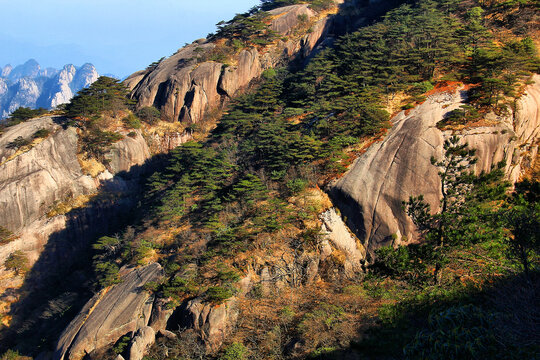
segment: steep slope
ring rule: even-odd
[[[270,10],[270,28],[278,34],[279,38],[276,43],[262,48],[253,47],[242,49],[236,54],[232,54],[228,63],[198,60],[199,55],[203,58],[221,45],[215,42],[203,39],[186,46],[170,57],[159,62],[156,67],[135,73],[126,79],[125,84],[132,90],[132,97],[137,100],[137,107],[154,106],[160,109],[163,117],[169,121],[176,121],[198,123],[210,110],[218,108],[227,100],[249,85],[251,81],[257,78],[267,69],[282,65],[296,57],[300,60],[305,59],[320,42],[326,38],[332,27],[333,15],[337,10],[319,14],[310,9],[307,4],[300,4]],[[299,27],[311,29],[307,34],[302,30],[295,32]]]
[[[393,128],[384,140],[373,145],[362,155],[358,157],[345,175],[330,186],[330,192],[337,206],[348,220],[347,223],[371,253],[377,248],[390,243],[401,244],[416,240],[418,236],[414,225],[402,208],[402,201],[408,200],[410,196],[417,196],[423,194],[433,210],[437,212],[441,195],[440,182],[437,168],[431,165],[431,157],[442,159],[444,140],[456,132],[439,130],[435,125],[444,119],[445,115],[461,106],[465,100],[465,91],[459,91],[432,95],[421,105],[410,111],[402,112],[393,119]],[[458,132],[471,149],[476,149],[478,162],[475,166],[476,173],[489,172],[492,166],[501,161],[506,161],[505,173],[510,181],[515,182],[536,157],[540,132],[540,76],[536,75],[532,80],[536,83],[528,87],[525,95],[518,100],[516,113],[503,116],[488,115],[485,125],[468,127]]]
[[[390,94],[376,91],[357,98],[370,74],[358,81],[354,70],[344,75],[337,66],[322,67],[329,58],[319,57],[319,66],[289,77],[296,81],[307,73],[305,83],[285,89],[283,75],[269,72],[256,93],[231,107],[207,141],[188,144],[172,152],[166,165],[151,177],[140,209],[144,216],[134,216],[127,229],[106,231],[104,222],[90,220],[99,214],[104,217],[119,215],[100,208],[71,213],[76,236],[99,226],[103,237],[94,244],[94,265],[102,289],[75,317],[59,339],[54,355],[43,352],[38,358],[141,359],[147,349],[157,358],[182,357],[183,353],[172,353],[183,347],[195,357],[216,357],[221,345],[247,343],[258,356],[302,358],[311,353],[323,358],[333,345],[346,346],[373,317],[373,303],[387,305],[387,292],[411,293],[412,289],[400,283],[389,291],[384,281],[373,284],[362,276],[373,250],[392,241],[404,245],[416,239],[415,230],[400,205],[410,195],[424,194],[433,206],[438,204],[439,178],[429,158],[442,156],[442,143],[451,133],[438,130],[436,124],[465,102],[465,88],[430,92],[423,103],[396,116],[384,140],[379,140],[389,115],[374,104]],[[228,68],[222,61],[208,61],[220,44],[203,40],[187,46],[178,53],[127,80],[141,106],[158,105],[167,121],[190,123],[200,122],[271,67],[290,56],[281,46],[252,47],[239,51]],[[487,170],[501,159],[507,160],[506,175],[514,181],[537,155],[539,92],[538,84],[528,87],[514,114],[498,117],[489,114],[481,123],[458,128],[480,157],[477,170]],[[66,228],[62,215],[44,218],[44,209],[34,206],[40,201],[51,204],[47,196],[65,191],[61,183],[38,177],[58,170],[70,177],[77,194],[85,195],[82,164],[68,164],[74,157],[56,159],[53,154],[61,150],[46,150],[54,161],[52,168],[41,169],[21,160],[23,179],[12,176],[7,183],[43,182],[49,190],[35,198],[16,187],[9,191],[22,194],[9,211],[14,213],[9,221],[23,232],[40,231],[47,242],[47,226],[60,222],[56,230]],[[89,194],[116,195],[131,187],[121,175],[111,179],[111,175],[130,170],[149,156],[149,148],[167,149],[186,140],[182,135],[166,139],[147,134],[143,125],[144,140],[136,130],[105,153],[108,170],[90,178]],[[305,18],[328,24],[305,4],[271,10],[273,29],[283,35],[306,39],[299,27]],[[318,188],[342,171],[350,155],[365,150],[348,172],[329,187],[333,202]],[[311,80],[314,101],[308,105],[287,95]],[[26,152],[4,149],[5,166],[30,153],[41,159],[37,144]],[[47,310],[13,330],[26,335],[41,320],[52,318]],[[28,137],[38,128],[20,126],[3,141],[11,144],[17,136]],[[123,115],[100,120],[118,124],[131,120]],[[89,243],[77,238],[70,246],[89,249]],[[353,50],[338,59],[346,69]],[[27,253],[39,253],[41,244],[30,243]],[[53,136],[76,130],[51,127]],[[291,43],[301,60],[306,59],[297,43]],[[68,133],[63,140],[73,152],[74,144]],[[328,91],[327,98],[319,97],[319,90]],[[374,296],[371,302],[365,301],[367,291]],[[408,89],[428,87],[412,83]],[[359,45],[349,38],[349,45],[354,49]],[[5,246],[27,244],[16,240]],[[132,271],[131,266],[150,264]],[[354,80],[342,83],[347,74]],[[62,308],[53,300],[50,307]],[[166,276],[160,279],[162,265]],[[149,348],[157,338],[159,345]],[[312,38],[317,44],[322,35]],[[85,279],[92,283],[93,273]],[[46,121],[36,126],[50,126]]]

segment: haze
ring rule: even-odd
[[[200,0],[196,1],[178,0],[40,0],[0,0],[3,15],[0,24],[0,66],[10,63],[14,66],[22,63],[31,58],[36,59],[42,66],[59,68],[65,64],[70,63],[81,65],[86,62],[93,63],[101,74],[112,74],[121,78],[144,68],[149,64],[164,56],[169,56],[185,44],[202,37],[215,30],[215,24],[221,20],[228,20],[238,13],[244,12],[258,4],[259,0]]]

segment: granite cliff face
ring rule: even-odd
[[[140,269],[125,270],[121,284],[108,289],[104,289],[90,300],[68,327],[61,336],[53,358],[61,360],[68,359],[81,359],[86,355],[105,346],[115,342],[124,335],[139,331],[148,332],[148,326],[153,309],[154,297],[142,287],[148,282],[158,280],[163,276],[161,266],[155,263]],[[150,327],[150,332],[155,331]]]
[[[34,60],[29,60],[24,64],[13,68],[9,65],[5,66],[1,71],[0,82],[0,119],[6,118],[12,112],[20,107],[25,107],[36,108],[40,107],[47,108],[53,108],[61,104],[68,102],[78,91],[96,81],[99,76],[93,65],[89,64],[85,64],[80,67],[76,67],[70,64],[65,66],[60,70],[50,68],[42,69],[38,63]]]
[[[281,38],[277,43],[263,49],[247,48],[233,56],[233,65],[229,66],[219,62],[209,61],[198,63],[196,59],[198,55],[211,51],[216,47],[215,43],[203,39],[186,46],[170,57],[161,61],[155,68],[137,72],[127,78],[124,82],[132,91],[132,97],[137,100],[137,107],[154,106],[160,109],[163,117],[169,121],[178,121],[190,123],[196,123],[212,110],[220,108],[227,100],[248,86],[251,81],[259,77],[265,69],[272,68],[296,58],[305,59],[329,32],[333,19],[333,15],[320,15],[309,8],[306,4],[278,8],[270,11],[271,19],[270,28],[278,33]],[[310,32],[304,35],[295,35],[294,30],[301,26],[301,18],[306,18],[311,25]]]
[[[393,119],[393,127],[384,140],[373,145],[357,159],[346,174],[340,179],[330,186],[330,192],[336,205],[347,220],[348,227],[360,238],[369,253],[381,246],[390,244],[393,237],[397,240],[396,244],[405,243],[415,240],[417,235],[414,225],[402,209],[401,202],[412,196],[423,194],[434,211],[438,209],[440,195],[440,182],[437,170],[429,161],[432,156],[438,159],[442,158],[444,140],[453,134],[449,131],[440,131],[435,125],[443,119],[444,115],[463,104],[465,94],[464,90],[451,93],[441,93],[430,96],[425,103],[408,112],[402,112]],[[535,84],[527,88],[527,93],[518,100],[516,113],[505,116],[487,115],[487,125],[467,128],[459,132],[463,141],[469,144],[470,149],[475,149],[478,162],[475,166],[475,172],[489,171],[492,165],[504,160],[507,164],[505,170],[508,179],[513,182],[518,180],[523,170],[531,166],[538,152],[538,141],[540,134],[540,76],[536,75],[533,79]]]
[[[50,236],[69,227],[80,228],[80,234],[73,237],[80,239],[80,245],[85,244],[82,234],[91,235],[87,228],[91,224],[100,225],[92,221],[84,225],[84,217],[99,218],[98,214],[81,214],[76,217],[81,224],[71,224],[72,219],[61,213],[51,213],[56,207],[81,199],[87,201],[100,190],[119,195],[133,190],[133,184],[127,179],[113,175],[117,173],[129,171],[133,166],[143,165],[150,156],[150,151],[140,131],[136,131],[134,137],[127,137],[114,144],[107,155],[111,165],[93,177],[84,173],[78,158],[78,137],[76,129],[72,127],[63,127],[64,119],[60,117],[45,117],[28,121],[9,128],[0,137],[0,226],[8,229],[18,235],[18,239],[0,246],[0,263],[4,261],[10,254],[17,250],[24,251],[32,264],[38,259]],[[50,135],[41,141],[34,141],[31,146],[21,150],[9,149],[8,144],[19,136],[29,140],[35,132],[41,129],[49,130]]]

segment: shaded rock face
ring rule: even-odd
[[[137,107],[154,106],[160,109],[163,117],[170,121],[199,122],[211,110],[220,108],[226,100],[248,86],[251,81],[259,77],[265,69],[272,68],[295,57],[306,57],[328,33],[332,22],[332,16],[327,16],[317,21],[308,35],[288,40],[281,40],[274,46],[261,53],[255,48],[245,49],[235,56],[234,66],[227,66],[221,63],[210,61],[198,64],[195,59],[198,55],[212,50],[216,45],[206,40],[200,40],[186,46],[170,57],[161,61],[155,68],[137,72],[127,78],[123,83],[132,90],[132,97],[137,100]],[[281,35],[291,35],[293,31],[301,22],[299,16],[304,15],[309,19],[317,15],[305,4],[277,8],[270,12],[273,17],[270,27]]]
[[[363,246],[359,244],[355,236],[351,233],[339,214],[332,208],[320,215],[320,217],[323,224],[321,231],[325,235],[325,240],[323,240],[321,256],[324,259],[333,252],[332,248],[327,248],[330,246],[344,253],[346,257],[346,260],[344,266],[345,275],[350,276],[361,270],[362,263],[366,256],[366,252]]]
[[[142,360],[147,350],[150,346],[154,344],[156,337],[156,333],[150,326],[146,326],[139,329],[135,335],[131,343],[129,354],[129,360]]]
[[[363,242],[370,254],[378,247],[389,244],[394,240],[396,244],[410,242],[418,236],[414,225],[402,209],[402,201],[412,196],[423,195],[434,211],[438,209],[440,194],[440,180],[436,168],[429,162],[432,156],[438,159],[443,158],[443,143],[452,133],[437,130],[436,125],[447,113],[463,105],[465,93],[460,91],[453,93],[446,93],[430,96],[424,104],[420,105],[408,113],[402,112],[393,119],[394,126],[384,140],[373,145],[355,161],[347,173],[340,179],[330,186],[330,192],[335,204],[347,220],[347,225]],[[538,149],[537,143],[540,131],[540,76],[534,76],[536,84],[528,87],[528,91],[518,102],[517,112],[514,116],[498,117],[492,116],[491,121],[494,125],[467,129],[461,132],[462,141],[467,142],[470,148],[475,149],[478,162],[475,166],[475,172],[489,171],[493,165],[503,160],[507,162],[506,171],[507,177],[512,181],[517,181],[524,166],[530,158],[536,156]]]
[[[76,67],[70,64],[65,66],[60,70],[49,68],[45,69],[41,69],[40,65],[34,60],[30,60],[23,65],[19,65],[13,69],[8,65],[2,69],[0,77],[0,119],[8,117],[10,113],[20,107],[25,107],[36,108],[41,107],[49,109],[68,102],[78,91],[88,86],[97,80],[99,76],[95,68],[92,64],[85,64],[80,67]]]
[[[162,267],[155,263],[145,267],[128,271],[122,278],[122,283],[101,291],[92,298],[61,335],[53,358],[63,360],[77,360],[82,358],[93,351],[115,343],[119,338],[129,333],[137,333],[132,346],[132,354],[142,354],[147,346],[152,343],[155,336],[155,331],[147,326],[151,315],[154,298],[149,292],[143,289],[144,285],[151,281],[157,281],[163,276]],[[142,359],[138,355],[134,359]]]
[[[107,156],[110,161],[110,168],[95,178],[84,174],[77,158],[77,146],[78,138],[75,128],[63,128],[59,124],[64,120],[59,117],[44,117],[25,122],[9,128],[0,138],[0,225],[20,235],[18,239],[0,247],[0,260],[1,264],[13,251],[20,250],[27,252],[31,264],[38,258],[50,235],[62,230],[75,219],[79,221],[87,216],[73,216],[71,220],[62,215],[49,218],[46,214],[58,203],[84,195],[94,194],[100,189],[106,187],[108,191],[121,192],[132,190],[128,179],[112,176],[117,173],[126,172],[138,165],[142,165],[150,156],[150,151],[141,133],[137,130],[135,138],[127,137],[113,145],[111,150]],[[19,136],[29,140],[38,129],[45,129],[51,131],[49,136],[26,152],[17,155],[15,149],[8,149],[7,145]],[[81,221],[79,238],[81,243],[85,233],[89,232]],[[100,212],[106,209],[95,209]]]

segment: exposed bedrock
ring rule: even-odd
[[[148,326],[151,316],[155,297],[148,291],[143,288],[146,283],[159,280],[163,275],[162,267],[156,262],[145,267],[131,270],[126,270],[121,283],[103,290],[94,296],[86,305],[60,336],[53,359],[78,360],[95,351],[112,344],[125,335],[132,334],[135,339],[132,349],[134,354],[140,353],[148,346],[155,334],[155,330]]]
[[[137,107],[155,106],[161,110],[163,118],[169,121],[199,122],[211,110],[221,108],[224,102],[249,85],[251,81],[259,77],[265,69],[272,68],[285,63],[296,57],[305,58],[328,33],[333,19],[332,15],[320,17],[304,3],[271,10],[272,21],[270,27],[282,37],[276,44],[262,50],[247,48],[233,56],[233,65],[229,66],[219,62],[209,61],[198,63],[196,59],[199,54],[212,51],[217,45],[204,39],[186,46],[170,57],[161,61],[155,68],[137,72],[127,78],[124,82],[132,91],[132,97],[137,100]],[[301,25],[301,19],[306,17],[312,22],[310,33],[303,35],[297,35],[293,32]]]
[[[24,250],[32,263],[36,260],[51,235],[68,228],[68,224],[75,227],[80,222],[79,237],[90,234],[87,226],[99,225],[92,221],[86,224],[81,219],[98,215],[94,214],[80,214],[48,216],[49,211],[60,203],[72,200],[84,195],[91,195],[103,190],[120,194],[131,190],[132,184],[128,177],[113,176],[114,174],[131,172],[130,178],[135,177],[134,168],[140,168],[150,157],[150,150],[141,133],[137,131],[134,137],[126,137],[113,145],[106,156],[109,161],[109,169],[103,171],[95,177],[85,174],[78,159],[78,137],[76,129],[72,127],[63,128],[60,124],[64,121],[61,117],[45,117],[31,120],[9,128],[0,138],[0,225],[19,235],[19,239],[0,246],[0,263],[4,261],[10,253],[16,250]],[[18,137],[31,140],[33,134],[40,129],[51,131],[49,136],[26,151],[9,149],[8,144]],[[96,210],[106,213],[106,209],[102,207]],[[73,227],[69,227],[71,232],[78,232]]]
[[[460,107],[464,102],[465,91],[458,91],[453,93],[442,93],[430,96],[426,101],[409,112],[402,112],[393,119],[393,127],[383,141],[373,144],[364,154],[357,158],[346,174],[340,179],[330,185],[330,192],[335,205],[339,208],[349,227],[359,238],[370,253],[381,246],[391,243],[393,238],[400,244],[416,240],[417,234],[414,225],[402,209],[402,201],[412,196],[424,195],[434,211],[438,209],[439,200],[441,196],[438,172],[429,159],[433,156],[438,159],[443,158],[443,144],[445,139],[452,135],[449,131],[444,132],[436,128],[436,124],[449,112]],[[489,171],[492,165],[505,159],[507,165],[505,170],[508,179],[514,182],[518,180],[523,170],[529,166],[537,154],[540,129],[540,75],[534,77],[536,83],[528,87],[526,93],[518,100],[516,113],[505,116],[488,115],[486,123],[491,125],[467,128],[461,131],[462,141],[467,142],[470,148],[475,149],[478,162],[475,166],[475,172]]]

